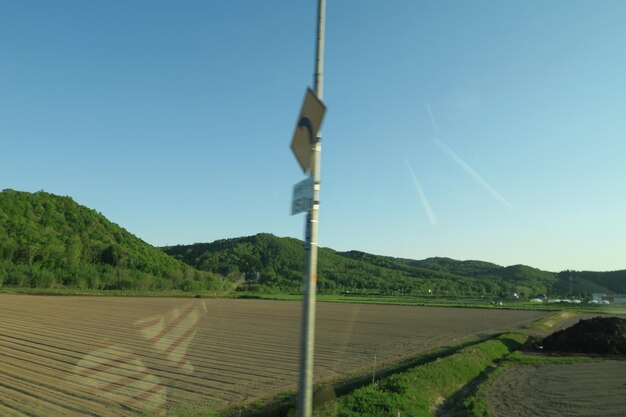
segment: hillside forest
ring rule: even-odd
[[[41,191],[34,193],[5,190],[0,193],[0,286],[26,288],[64,288],[101,290],[164,291],[175,290],[198,293],[205,292],[247,291],[270,293],[300,293],[304,267],[303,241],[292,238],[278,237],[267,233],[203,243],[156,248],[111,222],[100,213],[77,203],[70,197],[63,197]],[[442,257],[415,260],[376,255],[357,251],[339,252],[329,248],[319,248],[318,292],[325,293],[429,295],[436,296],[505,296],[516,292],[521,298],[529,298],[539,294],[586,297],[592,292],[626,293],[626,271],[597,272],[585,271],[550,272],[523,265],[503,266],[481,261],[460,261]]]

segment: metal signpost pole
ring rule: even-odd
[[[304,300],[303,304],[300,373],[298,404],[298,417],[310,417],[312,413],[313,381],[313,367],[315,324],[315,310],[317,275],[317,255],[318,249],[317,245],[318,223],[320,170],[321,136],[318,135],[311,158],[310,167],[310,173],[313,178],[313,204],[307,215],[306,221],[305,244],[306,263],[304,279]],[[323,61],[326,0],[318,0],[318,15],[315,72],[314,79],[314,85],[315,93],[320,101],[323,97]]]

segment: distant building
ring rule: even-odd
[[[626,304],[626,294],[617,294],[613,296],[613,303],[618,304]]]

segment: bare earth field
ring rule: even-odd
[[[500,417],[558,417],[563,416],[574,417],[578,416],[617,417],[626,416],[626,361],[608,361],[599,363],[555,364],[537,366],[514,366],[508,369],[491,384],[487,391],[487,402],[494,415]]]
[[[109,416],[131,415],[140,412],[164,415],[175,406],[218,409],[296,389],[299,353],[300,302],[254,300],[145,298],[69,297],[2,295],[0,299],[0,416],[42,416],[71,415]],[[541,312],[320,303],[318,307],[315,363],[316,381],[329,381],[371,368],[375,364],[390,363],[457,340],[517,328],[545,314]]]

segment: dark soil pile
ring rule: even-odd
[[[541,344],[545,351],[610,355],[622,355],[626,356],[626,319],[611,317],[596,317],[588,320],[581,320],[574,325],[566,329],[556,332],[544,339]]]

